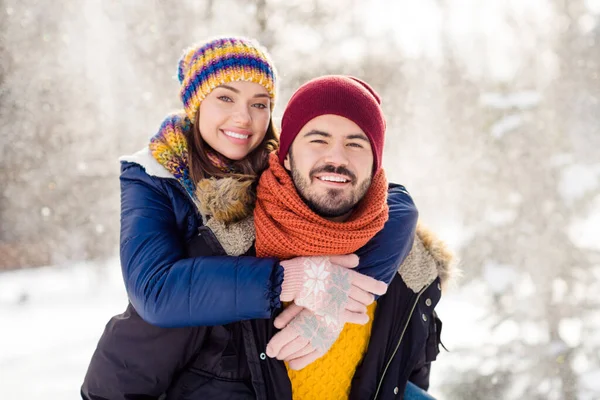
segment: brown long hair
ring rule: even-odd
[[[235,177],[246,182],[247,180],[256,181],[267,167],[268,163],[269,154],[279,148],[279,136],[273,124],[272,118],[270,118],[268,127],[265,136],[258,147],[241,160],[235,161],[232,160],[232,165],[237,173],[231,173],[222,171],[211,162],[207,155],[207,151],[212,150],[202,137],[199,130],[198,116],[190,129],[185,132],[185,137],[188,145],[189,153],[189,170],[192,181],[196,184],[202,179],[211,178]]]

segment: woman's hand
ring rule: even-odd
[[[325,317],[319,316],[306,309],[300,308],[300,310],[283,330],[274,335],[267,345],[266,354],[270,357],[286,361],[291,369],[296,370],[302,369],[327,353],[339,336],[344,326],[344,321],[328,321]],[[365,316],[368,322],[368,317]]]
[[[332,320],[341,320],[342,313],[346,312],[366,314],[366,307],[374,301],[374,295],[383,295],[387,289],[386,284],[352,270],[358,263],[358,257],[352,253],[351,255],[300,257],[280,262],[284,269],[284,279],[280,297],[281,301],[293,301],[296,305],[307,308],[316,314]],[[352,322],[356,319],[352,316],[347,316],[347,321]],[[363,319],[358,319],[358,323]]]

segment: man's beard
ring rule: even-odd
[[[356,182],[356,175],[344,167],[335,167],[327,165],[310,171],[308,180],[301,175],[296,168],[291,153],[289,153],[292,178],[298,193],[302,199],[312,211],[324,218],[333,218],[345,215],[351,211],[362,199],[368,190],[372,179],[370,177],[361,182]],[[344,175],[352,179],[351,183],[352,189],[351,194],[346,194],[346,189],[337,189],[331,188],[320,194],[310,193],[310,183],[312,178],[316,173],[329,172]]]

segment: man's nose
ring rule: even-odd
[[[348,165],[348,158],[346,152],[345,146],[342,144],[336,144],[331,146],[329,150],[326,155],[325,160],[326,163],[338,166],[343,164],[343,166]]]

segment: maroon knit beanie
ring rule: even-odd
[[[374,158],[374,172],[380,169],[383,149],[386,124],[384,115],[380,106],[381,100],[378,94],[366,83],[354,77],[337,75],[318,77],[301,86],[291,98],[283,114],[280,138],[279,160],[282,165],[292,143],[299,132],[309,121],[321,115],[332,114],[344,117],[356,123],[365,133],[370,141]]]

